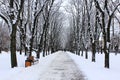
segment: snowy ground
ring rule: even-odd
[[[65,79],[64,79],[59,76],[56,78],[58,78],[57,80],[60,80],[60,77],[61,79],[62,80],[66,80],[66,79],[69,80],[70,77],[66,77],[65,76],[68,76],[65,73],[67,72],[69,75],[73,73],[68,72],[70,71],[68,70],[72,70],[74,66],[75,65],[77,64],[78,67],[82,72],[86,79],[87,78],[89,80],[120,80],[120,55],[115,56],[115,55],[111,53],[110,58],[110,69],[105,69],[104,66],[104,54],[97,54],[96,57],[97,58],[95,63],[91,62],[91,54],[89,51],[89,58],[88,60],[84,59],[84,57],[77,56],[69,52],[66,52],[64,56],[58,55],[62,53],[62,54],[65,52],[60,51],[58,52],[57,52],[44,58],[41,58],[39,61],[39,63],[27,68],[24,67],[24,65],[26,57],[23,56],[25,55],[21,55],[17,54],[18,62],[18,67],[11,69],[10,66],[10,55],[8,51],[8,53],[4,52],[3,51],[1,55],[0,53],[0,80],[49,80],[49,79],[45,79],[45,75],[47,75],[49,77],[54,75],[49,75],[48,73],[56,73],[55,76],[54,76],[55,78],[57,73],[58,74],[64,73],[62,75],[64,74]],[[65,57],[69,55],[73,60],[76,64],[70,65],[71,62],[68,61],[72,61],[69,57],[67,60],[68,62],[65,61]],[[59,67],[55,65],[54,64],[54,63],[62,66],[63,67]],[[58,61],[58,63],[56,62],[54,62],[54,60]],[[59,57],[62,57],[62,60],[60,60],[61,58]],[[68,71],[64,69],[66,69],[67,67]],[[52,80],[56,80],[56,79],[50,79]],[[57,69],[54,68],[58,67],[57,68]],[[77,70],[78,72],[80,71],[78,70]],[[79,75],[80,74],[76,75],[79,76]],[[72,80],[77,80],[75,79],[74,79]],[[65,72],[62,71],[64,70]],[[67,64],[69,65],[66,65]],[[58,69],[59,68],[61,69]],[[75,71],[76,73],[76,70]],[[47,71],[47,74],[46,72]]]
[[[81,70],[82,70],[88,79],[89,80],[120,80],[120,54],[117,55],[117,56],[113,53],[110,54],[110,69],[105,69],[104,66],[104,54],[97,54],[96,57],[96,62],[94,63],[95,62],[91,62],[91,52],[87,53],[89,54],[89,59],[86,60],[84,57],[77,56],[73,54],[72,54],[69,52],[66,53],[70,54],[71,57],[79,67],[80,69]]]
[[[2,54],[0,54],[0,80],[39,80],[39,76],[42,75],[42,74],[50,64],[55,57],[56,57],[56,53],[53,54],[44,58],[42,57],[39,61],[39,63],[27,68],[24,67],[26,57],[23,56],[25,55],[21,55],[17,54],[18,61],[18,65],[20,65],[16,68],[11,69],[10,66],[10,54],[5,52],[2,52]]]
[[[64,52],[59,52],[61,53],[58,53],[56,57],[52,63],[50,64],[48,68],[44,74],[40,76],[40,80],[85,80],[83,74],[82,73],[78,68],[74,62],[69,56],[67,56],[69,55]]]

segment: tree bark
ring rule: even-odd
[[[105,55],[105,59],[104,63],[105,61],[105,66],[103,67],[108,68],[109,68],[109,53],[108,52],[104,50]]]
[[[95,57],[96,51],[95,47],[95,43],[96,42],[92,43],[92,62],[95,62]]]
[[[16,53],[16,32],[17,26],[13,24],[12,27],[12,32],[10,36],[11,38],[10,48],[11,54],[11,66],[12,68],[17,66],[17,62]]]
[[[86,48],[85,51],[85,59],[88,59],[88,48]]]
[[[16,53],[16,35],[17,25],[15,24],[13,24],[12,20],[14,20],[15,15],[14,17],[14,12],[11,10],[11,15],[10,16],[12,27],[12,31],[10,36],[11,38],[10,48],[11,54],[11,66],[12,68],[17,66],[17,62]],[[14,0],[10,0],[10,9],[14,9],[13,8],[13,6]]]

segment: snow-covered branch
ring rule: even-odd
[[[0,12],[0,17],[7,23],[10,28],[12,25],[10,21],[10,19],[8,15],[5,15],[5,13]]]
[[[110,16],[113,16],[114,14],[114,13],[120,5],[120,2],[114,9]]]

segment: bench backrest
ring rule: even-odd
[[[34,56],[31,56],[27,59],[34,61]]]

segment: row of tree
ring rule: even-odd
[[[9,34],[9,30],[5,28],[7,28],[7,25],[3,23],[5,22],[1,21],[0,24],[0,54],[2,50],[7,51],[8,51],[10,40]]]
[[[19,50],[21,55],[23,50],[28,57],[32,55],[32,51],[35,51],[36,53],[36,57],[39,58],[40,58],[40,52],[44,51],[43,52],[43,56],[45,56],[51,52],[52,53],[57,50],[60,49],[60,34],[62,29],[61,29],[63,25],[62,26],[63,18],[63,13],[59,10],[62,2],[61,0],[57,1],[53,0],[4,0],[0,1],[0,17],[2,20],[3,21],[7,23],[9,30],[10,37],[9,35],[10,41],[11,61],[11,66],[12,68],[17,66],[16,50]],[[0,35],[2,35],[1,33]],[[2,46],[1,44],[0,46]]]
[[[105,55],[105,67],[109,69],[109,53],[110,49],[114,49],[114,45],[115,46],[118,44],[119,40],[114,31],[114,21],[116,21],[119,25],[120,23],[119,17],[120,11],[120,7],[119,9],[120,4],[119,0],[109,0],[111,1],[105,0],[70,0],[70,4],[64,9],[67,11],[67,16],[69,16],[67,23],[69,22],[69,26],[70,30],[66,30],[68,29],[67,27],[64,31],[68,31],[66,33],[68,36],[66,40],[65,37],[66,37],[63,33],[63,25],[65,26],[65,18],[67,18],[60,10],[62,2],[61,0],[9,0],[4,0],[0,1],[0,18],[3,20],[0,23],[0,36],[4,36],[0,39],[0,50],[10,47],[11,55],[11,67],[13,67],[17,66],[16,51],[17,50],[19,50],[21,55],[23,50],[28,57],[32,55],[32,51],[36,51],[36,57],[40,59],[40,52],[44,51],[43,52],[43,56],[45,56],[51,52],[51,53],[60,49],[64,48],[71,51],[77,53],[75,54],[80,55],[80,51],[82,51],[81,55],[83,55],[83,51],[85,50],[86,58],[88,58],[88,54],[87,52],[90,48],[92,52],[92,61],[95,62],[95,55],[97,50],[102,52],[103,51]],[[7,23],[7,29],[4,29],[3,25],[5,27]],[[111,38],[111,30],[112,28],[113,33]],[[5,34],[4,31],[11,35],[9,35]],[[4,44],[6,43],[7,47]],[[3,48],[3,44],[4,45],[5,47]],[[63,37],[61,37],[61,33]]]
[[[109,56],[110,46],[112,46],[111,39],[111,29],[113,29],[113,37],[114,35],[114,25],[116,24],[113,24],[115,20],[120,26],[120,21],[119,17],[120,17],[118,14],[120,14],[120,1],[118,0],[84,0],[71,0],[67,8],[66,6],[66,11],[69,13],[70,17],[71,30],[69,36],[70,34],[69,38],[68,45],[65,46],[71,51],[76,51],[74,52],[78,55],[80,55],[80,50],[81,52],[82,50],[82,54],[81,55],[83,55],[83,50],[87,51],[86,52],[86,59],[88,56],[87,52],[89,48],[92,52],[92,61],[95,62],[95,56],[97,49],[99,52],[99,49],[104,52],[105,56],[105,63],[104,67],[107,68],[109,68]],[[118,29],[120,28],[115,28]]]

